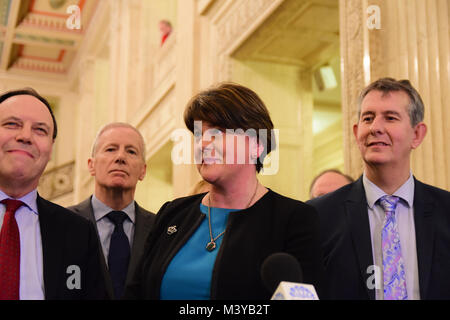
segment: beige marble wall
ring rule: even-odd
[[[271,154],[274,160],[278,160],[278,164],[274,164],[267,169],[277,169],[276,174],[259,175],[260,181],[265,185],[285,195],[299,199],[307,199],[308,190],[305,182],[312,179],[312,139],[312,110],[313,106],[311,74],[306,70],[302,70],[296,66],[264,62],[232,60],[232,80],[249,87],[259,95],[266,105],[270,113],[274,126],[279,132],[279,147]]]
[[[176,14],[177,1],[153,2],[155,1],[118,0],[103,2],[98,25],[91,30],[92,39],[87,39],[78,62],[79,68],[84,71],[77,75],[74,89],[78,94],[75,153],[76,153],[74,203],[81,201],[93,192],[93,179],[87,171],[87,160],[90,155],[92,142],[98,129],[108,122],[117,121],[129,122],[137,127],[143,134],[147,147],[147,161],[156,155],[163,145],[170,140],[170,133],[176,126],[174,119],[175,96],[176,32],[167,40],[164,46],[160,48],[158,24],[159,19],[170,19],[176,28],[177,23]],[[146,180],[138,184],[137,199],[144,203],[153,210],[167,199],[167,195],[153,202],[148,202],[149,198],[159,196],[155,193],[158,188],[149,188],[149,181],[153,181],[156,185],[162,168],[153,169],[150,160]],[[95,39],[104,39],[100,44]],[[168,169],[173,171],[169,162]]]
[[[155,3],[119,0],[108,7],[110,20],[118,22],[109,26],[110,30],[108,63],[109,93],[107,98],[97,91],[89,98],[84,97],[82,109],[94,99],[101,104],[111,103],[107,108],[112,111],[112,119],[129,121],[140,129],[146,139],[149,171],[145,180],[139,184],[136,199],[154,210],[166,200],[186,194],[199,178],[193,165],[156,164],[152,170],[152,161],[168,156],[166,146],[170,143],[170,133],[177,128],[183,128],[182,115],[186,103],[192,95],[218,81],[231,80],[246,84],[259,93],[270,109],[276,127],[280,129],[280,171],[275,176],[260,176],[264,184],[296,199],[307,199],[309,183],[319,168],[338,167],[356,177],[363,171],[359,153],[353,142],[352,125],[356,120],[355,104],[358,93],[369,82],[381,76],[409,77],[423,94],[427,109],[426,122],[434,127],[423,145],[414,155],[413,168],[419,178],[448,189],[448,148],[443,142],[448,139],[447,110],[442,107],[448,100],[448,67],[442,62],[430,68],[431,62],[448,60],[448,7],[445,1],[414,1],[412,8],[404,2],[346,0],[339,3],[342,104],[342,132],[337,123],[322,135],[312,139],[312,114],[314,98],[311,94],[311,67],[295,63],[286,65],[287,60],[264,62],[246,54],[252,50],[241,50],[243,45],[264,37],[261,26],[276,24],[278,20],[270,18],[284,7],[295,9],[300,13],[315,6],[326,6],[332,4],[325,1],[310,2],[275,1],[211,0],[207,1],[181,0],[154,7]],[[175,25],[175,32],[161,49],[158,35],[153,26],[161,16],[169,17]],[[381,8],[381,29],[369,30],[366,25],[368,15],[365,9],[373,3]],[[86,172],[79,171],[84,178],[84,191],[92,187],[92,179],[86,178]],[[434,160],[427,154],[438,148],[445,151]],[[419,11],[432,13],[433,19],[416,16]],[[414,26],[417,17],[427,28]],[[438,94],[431,94],[431,88],[440,87]],[[97,71],[101,74],[101,64],[95,63]],[[85,122],[79,129],[89,131]],[[165,190],[162,196],[155,184]],[[101,108],[94,113],[101,118]],[[436,35],[429,39],[422,34]],[[170,184],[162,176],[171,178]],[[427,83],[424,79],[431,81],[426,90]],[[334,154],[327,162],[327,156]]]
[[[314,152],[313,156],[314,160],[312,174],[314,177],[326,169],[336,168],[344,172],[344,167],[343,154],[344,156],[343,146],[342,123],[338,120],[317,135],[314,135]]]

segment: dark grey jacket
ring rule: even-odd
[[[155,220],[155,216],[153,213],[142,208],[135,202],[135,212],[136,216],[134,237],[129,266],[127,274],[125,288],[132,278],[138,264],[139,260],[142,256],[146,239],[152,227]],[[70,210],[90,220],[94,225],[97,232],[97,238],[100,248],[101,246],[91,201],[92,196],[79,204],[68,208]],[[106,260],[101,249],[100,260],[102,271],[109,299],[114,298],[112,281],[108,270]]]

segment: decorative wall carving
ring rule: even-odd
[[[244,30],[250,29],[250,25],[259,19],[256,18],[260,17],[262,12],[273,5],[274,1],[272,0],[258,0],[248,1],[242,0],[233,2],[233,4],[222,16],[216,23],[219,37],[220,35],[220,40],[218,43],[218,51],[223,51],[226,49],[231,47],[233,41],[236,41],[242,34]]]
[[[338,3],[327,1],[295,1],[287,0],[282,3],[262,24],[248,39],[244,44],[239,47],[233,55],[237,58],[251,59],[260,61],[296,65],[305,68],[314,68],[328,62],[333,57],[339,55],[339,40]]]
[[[175,107],[175,100],[174,87],[171,87],[159,101],[154,104],[147,106],[146,110],[150,110],[140,122],[137,126],[144,138],[146,145],[146,160],[150,159],[159,149],[162,146],[170,140],[170,134],[176,127],[174,107]]]
[[[154,90],[169,77],[171,72],[175,70],[176,64],[176,34],[174,31],[166,41],[162,47],[157,51],[155,57],[152,61],[153,77],[152,82]]]
[[[246,40],[245,37],[251,34],[267,16],[277,8],[284,0],[256,0],[252,1],[238,0],[239,1],[230,2],[224,5],[215,16],[211,18],[212,25],[214,29],[214,35],[215,43],[213,44],[216,52],[217,61],[216,65],[218,69],[215,75],[215,81],[224,81],[232,79],[231,71],[232,71],[230,59],[234,50]]]
[[[73,160],[72,162],[62,165],[47,171],[41,177],[39,182],[38,191],[40,195],[47,200],[51,200],[66,194],[73,192],[74,188],[74,173],[75,163]]]

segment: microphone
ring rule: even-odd
[[[261,276],[266,287],[270,292],[274,292],[280,283],[282,281],[297,282],[299,283],[303,281],[303,276],[300,264],[296,258],[289,254],[280,252],[269,255],[265,260],[262,265],[261,270]]]
[[[269,255],[264,261],[261,267],[261,277],[265,286],[271,292],[275,292],[270,300],[318,300],[317,293],[312,285],[302,283],[303,279],[303,274],[300,264],[296,258],[289,254],[280,252]]]

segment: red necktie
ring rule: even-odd
[[[20,261],[20,242],[19,231],[15,216],[16,210],[23,204],[20,200],[7,199],[0,202],[6,205],[6,209],[0,234],[0,300],[18,300],[19,298]]]

